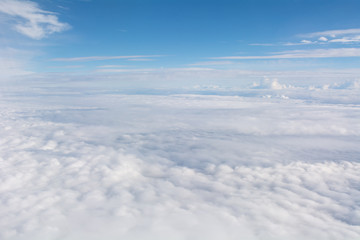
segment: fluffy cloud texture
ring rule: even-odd
[[[50,12],[42,10],[36,3],[30,1],[10,0],[0,0],[0,13],[5,14],[14,18],[16,23],[14,27],[16,31],[28,37],[35,39],[41,39],[49,35],[57,32],[61,32],[69,28],[68,24],[60,22],[57,17],[55,13]]]
[[[60,89],[32,89],[25,92],[3,91],[1,95],[0,130],[0,238],[5,240],[46,239],[206,239],[358,239],[360,235],[359,147],[360,137],[360,112],[357,89],[327,89],[273,88],[271,83],[269,89],[253,89],[258,94],[242,96],[240,91],[237,96],[195,95],[133,95],[83,91]],[[341,103],[342,95],[353,96],[351,104]],[[262,96],[274,96],[287,93],[288,98],[265,98]]]

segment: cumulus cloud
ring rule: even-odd
[[[22,94],[10,92],[0,96],[0,150],[0,238],[5,240],[38,239],[151,239],[305,239],[356,239],[360,237],[359,201],[359,157],[360,112],[357,104],[337,104],[337,95],[358,96],[356,89],[333,89],[329,96],[336,102],[323,104],[314,93],[325,95],[327,91],[318,91],[300,99],[307,89],[292,89],[293,95],[289,98],[270,99],[254,96],[184,95],[133,95],[96,92],[80,94],[79,89],[37,89]],[[287,88],[279,88],[258,90],[270,94],[274,91],[291,91]],[[272,87],[278,80],[268,79]]]
[[[14,27],[16,31],[24,35],[34,39],[41,39],[50,35],[54,33],[61,32],[69,28],[69,25],[65,23],[59,21],[55,13],[42,10],[36,3],[31,1],[9,0],[0,0],[0,12],[7,15],[12,17],[16,23]]]
[[[287,88],[287,86],[279,83],[278,80],[279,79],[269,79],[268,77],[264,77],[263,81],[259,84],[260,83],[253,83],[253,88],[264,89],[268,89],[279,90]]]
[[[322,36],[317,40],[325,42],[329,40],[326,38],[327,37]]]

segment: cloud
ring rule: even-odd
[[[288,46],[305,45],[314,44],[337,43],[355,43],[360,42],[360,29],[345,29],[341,30],[332,30],[305,34],[301,34],[297,35],[297,37],[306,38],[312,38],[310,39],[304,39],[299,42],[276,43],[260,44],[250,44],[248,45],[261,46],[274,46],[279,45],[284,46]]]
[[[273,79],[269,79],[268,77],[264,77],[263,81],[260,84],[256,83],[253,84],[253,88],[258,89],[266,89],[279,90],[288,88],[288,86],[281,84],[277,81],[279,80],[275,78]]]
[[[317,41],[313,41],[307,40],[303,39],[305,40],[301,40],[300,42],[292,43],[293,42],[286,43],[280,44],[286,46],[291,46],[304,45],[315,44],[319,43]]]
[[[269,43],[252,43],[248,45],[255,46],[274,46],[277,44]]]
[[[144,58],[131,58],[127,59],[127,61],[154,61],[154,59]]]
[[[324,49],[302,50],[298,50],[279,52],[277,54],[266,56],[234,56],[218,57],[214,57],[210,59],[237,60],[236,59],[242,60],[240,59],[284,59],[307,58],[329,58],[352,57],[360,57],[360,48],[335,48],[331,49]]]
[[[69,28],[68,24],[60,22],[57,17],[55,13],[42,10],[36,3],[30,1],[10,0],[0,0],[0,12],[12,17],[16,23],[14,27],[16,31],[24,35],[37,40],[44,38],[54,33],[65,31]]]
[[[125,68],[130,66],[128,65],[100,65],[102,66],[97,66],[97,68]]]
[[[125,68],[101,68],[96,70],[96,72],[110,73],[121,72],[144,73],[143,72],[165,73],[170,73],[179,72],[177,73],[186,72],[199,72],[208,71],[212,71],[215,69],[209,68],[189,67],[187,68],[131,68],[133,69]]]
[[[9,78],[9,77],[16,76],[26,75],[32,73],[31,71],[27,70],[26,69],[28,64],[27,63],[28,59],[32,57],[30,52],[12,48],[3,48],[5,49],[0,49],[0,71],[1,73],[0,78],[1,80],[5,80]]]
[[[338,43],[353,43],[360,42],[360,36],[356,36],[354,37],[346,37],[334,39],[329,40],[329,42]]]
[[[147,58],[158,57],[162,57],[162,55],[133,55],[131,56],[95,56],[81,57],[61,58],[55,58],[51,60],[54,61],[62,61],[66,62],[79,61],[99,61],[108,60],[121,59],[125,59],[133,61],[147,61],[152,60]]]
[[[360,28],[356,29],[348,29],[332,30],[317,32],[309,33],[305,34],[301,34],[298,36],[305,37],[317,37],[326,36],[333,37],[347,35],[351,35],[360,34]]]
[[[355,43],[360,42],[360,29],[345,29],[341,30],[332,30],[312,33],[299,35],[299,36],[304,37],[313,38],[317,38],[321,42],[316,42],[316,41],[313,43],[325,43],[323,42],[332,43]]]
[[[153,239],[226,239],[273,240],[328,239],[341,240],[358,239],[360,235],[359,203],[360,165],[357,160],[360,131],[359,119],[360,111],[355,105],[321,103],[313,97],[305,99],[271,99],[254,96],[185,95],[146,95],[105,93],[101,89],[91,94],[74,86],[60,92],[58,88],[36,88],[23,94],[7,92],[7,97],[0,96],[0,165],[0,238],[5,240],[40,239]],[[329,95],[336,100],[343,90],[337,88]],[[292,89],[294,96],[310,92],[305,89]],[[349,89],[346,94],[359,92]],[[322,95],[328,91],[318,91]]]
[[[194,66],[212,66],[229,65],[234,64],[234,62],[228,61],[205,61],[201,62],[197,62],[189,65]]]

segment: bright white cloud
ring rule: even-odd
[[[269,77],[264,77],[263,81],[259,84],[255,83],[253,85],[254,88],[259,89],[268,89],[277,90],[286,89],[287,87],[286,85],[282,84],[280,84],[276,78],[272,79],[268,78]]]
[[[211,59],[224,59],[228,60],[243,59],[282,59],[305,58],[328,58],[351,57],[360,57],[360,48],[335,48],[331,49],[324,49],[302,50],[297,50],[280,52],[276,54],[267,56],[237,56],[215,57]]]
[[[323,103],[316,97],[316,93],[323,97],[329,90],[313,91],[309,97],[307,89],[261,89],[259,93],[269,95],[286,90],[289,98],[264,98],[260,96],[152,95],[124,95],[96,93],[80,95],[77,88],[62,93],[57,89],[37,89],[24,95],[18,94],[0,98],[1,113],[0,130],[0,238],[6,240],[21,239],[133,239],[201,239],[298,240],[302,239],[337,240],[357,239],[360,235],[359,175],[360,165],[355,158],[359,156],[360,110],[357,104],[337,104],[343,90],[337,89],[329,94],[331,101]],[[346,90],[345,95],[360,98],[355,90]],[[279,82],[273,78],[270,82]]]
[[[55,13],[42,10],[37,4],[31,1],[9,0],[0,0],[0,12],[8,15],[14,18],[16,23],[15,26],[15,30],[22,34],[34,39],[41,39],[49,35],[57,32],[61,32],[69,28],[68,24],[60,22],[57,17]]]
[[[306,40],[302,40],[301,43],[306,44],[310,44],[314,42],[307,40]]]

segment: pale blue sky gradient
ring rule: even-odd
[[[360,2],[348,0],[292,0],[194,1],[157,0],[91,1],[44,0],[32,1],[17,1],[0,0],[0,8],[1,28],[0,32],[2,57],[1,62],[12,62],[11,67],[13,71],[39,73],[55,72],[94,73],[117,72],[156,69],[174,69],[205,68],[229,70],[274,71],[328,69],[357,69],[360,63]],[[50,17],[30,27],[36,17],[34,13],[41,17]],[[29,4],[32,8],[24,11]],[[18,25],[27,26],[25,30]],[[10,11],[11,7],[17,10]]]

